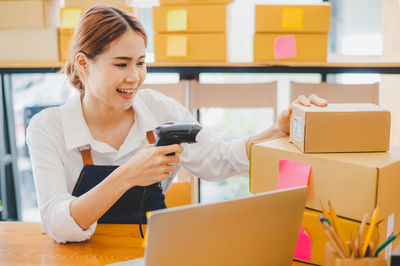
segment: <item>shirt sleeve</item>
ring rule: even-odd
[[[233,139],[228,141],[218,137],[207,130],[203,128],[198,134],[196,138],[197,143],[191,144],[182,144],[184,150],[180,155],[181,160],[180,165],[184,167],[197,176],[205,180],[214,181],[221,180],[226,178],[249,170],[249,162],[246,150],[246,144],[249,136]],[[161,122],[182,121],[197,121],[187,109],[174,99],[154,91],[147,90],[146,97],[152,98],[150,107],[156,106],[156,115]]]
[[[27,130],[27,142],[30,152],[34,179],[42,223],[42,227],[45,232],[56,241],[60,243],[83,241],[89,239],[96,229],[97,222],[93,223],[88,229],[84,230],[76,223],[70,214],[70,206],[71,202],[74,198],[67,190],[67,185],[66,176],[61,155],[43,123],[37,117],[33,117]]]

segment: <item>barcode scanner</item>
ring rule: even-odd
[[[199,132],[202,128],[200,125],[195,122],[170,122],[172,123],[167,123],[160,126],[155,129],[156,135],[157,133],[158,138],[154,146],[163,146],[175,144],[188,143],[196,143],[196,137]],[[173,155],[172,153],[167,155]]]
[[[197,134],[199,133],[202,128],[198,123],[190,121],[192,122],[172,122],[164,124],[156,128],[155,131],[158,137],[156,142],[153,146],[165,146],[174,144],[189,143],[195,143]],[[161,182],[158,182],[149,186],[145,189],[140,202],[139,207],[140,218],[139,219],[139,225],[140,231],[142,238],[144,238],[141,221],[142,221],[143,207],[145,201],[147,200],[148,190],[154,190],[162,192]],[[175,153],[170,153],[166,155],[171,157]]]

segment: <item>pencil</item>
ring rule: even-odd
[[[358,256],[358,251],[355,244],[355,240],[354,240],[352,235],[350,235],[350,246],[352,251],[351,254],[351,258],[359,257]]]
[[[399,236],[399,234],[395,235],[393,235],[388,239],[380,246],[377,249],[375,253],[375,256],[379,256],[377,255],[388,245],[395,240],[395,238]]]
[[[323,222],[322,224],[326,235],[331,243],[334,249],[335,249],[339,256],[342,259],[346,257],[344,253],[344,251],[340,246],[340,244],[339,239],[335,238],[335,233],[334,235],[332,228],[326,223],[328,222]]]
[[[363,236],[366,224],[366,223],[368,216],[368,212],[366,212],[363,217],[360,228],[359,229],[359,230],[361,234],[361,236]]]
[[[349,255],[350,257],[350,252],[342,229],[338,220],[338,218],[336,212],[332,206],[330,201],[328,199],[328,203],[330,210],[330,212],[332,220],[333,225],[342,243],[345,248],[347,258]]]
[[[364,240],[362,251],[362,257],[366,256],[365,255],[365,253],[369,244],[369,242],[372,236],[372,234],[374,230],[376,222],[379,212],[379,207],[378,205],[374,211],[371,221],[371,222],[368,229],[366,237]]]
[[[323,213],[326,217],[327,221],[329,225],[333,225],[332,224],[330,220],[330,216],[327,210],[324,206],[321,200],[319,200],[320,202],[321,208]]]
[[[358,251],[358,253],[361,257],[362,249],[361,251],[362,243],[362,236],[363,236],[366,223],[368,216],[368,212],[366,212],[363,217],[362,220],[361,224],[359,228],[359,230],[356,235],[355,242],[356,247]]]
[[[331,237],[335,242],[339,248],[339,249],[342,253],[345,258],[346,256],[346,251],[337,234],[334,230],[333,227],[328,225],[327,222],[324,222],[323,225],[328,231],[330,233]]]

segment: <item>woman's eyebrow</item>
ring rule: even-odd
[[[117,56],[119,57],[115,57],[112,59],[127,60],[129,61],[132,60],[132,57],[122,56]],[[145,58],[145,55],[143,55],[138,58],[139,59]]]
[[[131,57],[121,56],[116,57],[112,58],[115,59],[128,60],[128,61],[131,60],[133,59]]]

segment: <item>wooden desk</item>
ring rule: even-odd
[[[88,241],[77,243],[59,244],[53,240],[47,235],[41,233],[41,227],[39,223],[7,222],[0,222],[0,265],[50,265],[54,266],[59,265],[101,265],[138,258],[144,256],[144,250],[141,246],[142,242],[139,231],[138,225],[116,225],[102,224],[98,225],[95,234]],[[293,266],[300,266],[305,264],[298,262],[293,262]]]

